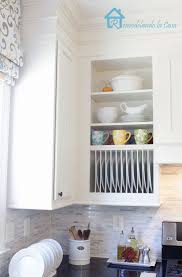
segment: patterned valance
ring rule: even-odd
[[[20,37],[20,0],[0,0],[0,72],[4,74],[5,78],[8,83],[13,85],[19,74],[19,67],[22,66],[23,62]]]
[[[1,55],[0,56],[0,72],[2,73],[1,76],[3,76],[5,81],[10,85],[14,85],[15,83],[15,78],[16,80],[19,76],[19,67],[15,64],[6,58]]]

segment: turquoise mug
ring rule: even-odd
[[[104,145],[107,141],[109,138],[109,132],[105,131],[92,130],[91,141],[92,141],[92,145]]]

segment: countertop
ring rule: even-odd
[[[63,261],[59,269],[58,270],[56,277],[139,277],[142,271],[143,272],[147,270],[143,269],[139,269],[141,270],[135,269],[137,268],[131,270],[131,267],[129,270],[127,267],[117,268],[112,268],[108,267],[107,260],[108,259],[96,258],[92,258],[91,261],[90,265],[86,266],[75,266],[69,265],[68,261],[68,257],[64,257]],[[155,270],[151,272],[156,272],[158,277],[160,276],[160,263],[157,263]]]

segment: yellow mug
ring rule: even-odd
[[[127,143],[131,137],[131,133],[126,131],[127,130],[113,130],[112,134],[113,136],[113,140],[115,145],[123,145]]]

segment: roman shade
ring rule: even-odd
[[[19,69],[23,63],[23,59],[21,46],[20,33],[20,0],[0,0],[0,80],[4,80],[10,85],[14,85],[16,80],[19,76]]]

